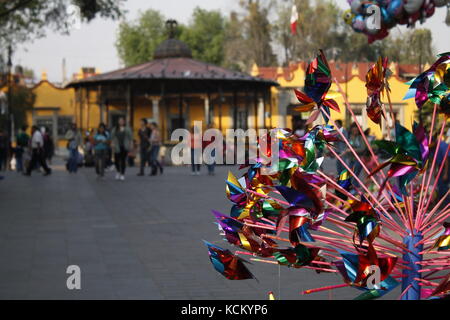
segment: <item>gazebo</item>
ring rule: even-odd
[[[279,85],[274,81],[251,76],[245,73],[235,71],[193,59],[190,48],[183,42],[174,37],[176,21],[170,20],[166,23],[170,29],[169,38],[161,43],[154,53],[153,61],[97,75],[71,82],[67,85],[74,88],[76,92],[76,119],[79,127],[83,129],[94,127],[100,122],[105,122],[110,126],[114,125],[120,116],[124,116],[132,127],[137,130],[140,119],[145,118],[155,121],[160,125],[165,140],[169,139],[172,131],[178,128],[188,128],[196,121],[202,121],[205,126],[212,125],[223,131],[229,128],[240,129],[271,127],[272,104],[271,87]]]

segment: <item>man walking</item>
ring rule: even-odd
[[[149,127],[148,128],[148,123],[147,119],[143,118],[141,121],[141,126],[138,132],[140,148],[140,171],[137,176],[144,176],[146,163],[150,161],[149,156],[150,142],[149,142],[151,135],[151,131]]]
[[[341,155],[347,150],[347,146],[343,140],[335,142],[335,144],[336,150],[339,155]],[[336,129],[340,131],[344,136],[346,138],[348,138],[348,134],[344,127],[343,128],[342,120],[337,119],[335,122],[337,128]],[[340,161],[336,159],[336,166],[337,174],[339,175],[345,168]]]
[[[27,125],[23,125],[20,132],[18,133],[17,138],[17,145],[15,150],[16,162],[16,166],[17,172],[23,172],[23,156],[26,151],[27,153],[27,149],[29,144],[29,140],[30,138],[26,131],[29,127]]]
[[[43,147],[44,141],[42,134],[37,126],[32,126],[32,136],[31,141],[32,155],[31,160],[27,169],[25,175],[30,176],[33,168],[35,167],[38,162],[45,171],[44,176],[51,175],[51,169],[47,165],[45,158]]]

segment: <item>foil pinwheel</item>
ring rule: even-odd
[[[302,137],[287,129],[273,129],[271,142],[278,152],[278,161],[264,162],[258,157],[239,167],[243,172],[240,177],[230,172],[226,180],[226,194],[232,205],[229,213],[212,212],[224,240],[238,250],[234,253],[209,244],[210,259],[216,270],[230,279],[253,279],[252,275],[238,256],[249,256],[248,260],[317,273],[334,273],[341,276],[343,283],[303,290],[303,295],[349,287],[360,291],[354,296],[356,300],[390,297],[397,291],[397,297],[406,300],[429,299],[446,299],[450,293],[450,225],[446,220],[450,218],[449,190],[444,197],[435,198],[435,191],[445,164],[436,161],[439,144],[443,137],[446,120],[442,122],[438,137],[432,135],[423,123],[411,123],[412,130],[392,119],[395,124],[395,141],[379,140],[373,144],[391,156],[382,163],[367,138],[363,139],[375,168],[370,170],[341,131],[337,130],[332,117],[324,117],[325,123],[310,128]],[[320,52],[319,56],[309,65],[304,93],[296,92],[303,105],[303,111],[324,112],[328,115],[326,107],[334,106],[334,102],[326,102],[331,77],[324,53]],[[422,84],[434,83],[431,87],[426,85],[427,99],[435,99],[429,90],[446,84],[449,79],[447,61],[448,55],[441,55],[433,67],[415,80],[412,85],[419,102],[423,102]],[[379,59],[368,77],[368,94],[376,96],[386,89],[385,76],[387,59]],[[363,178],[335,150],[336,142],[345,143],[363,169]],[[326,173],[322,165],[330,153],[345,169],[335,174]],[[433,117],[431,125],[438,127],[439,117]],[[440,103],[447,100],[439,93]],[[360,135],[364,134],[359,124]],[[358,117],[352,119],[358,124]],[[267,157],[267,152],[260,150]]]
[[[330,108],[338,112],[340,111],[339,106],[335,100],[333,99],[334,95],[328,92],[332,84],[331,71],[323,51],[320,51],[316,58],[309,64],[306,70],[306,77],[304,89],[304,93],[298,90],[294,90],[295,94],[301,105],[295,108],[296,111],[304,112],[311,111],[317,107],[317,110],[315,110],[308,121],[312,122],[316,120],[321,112],[326,123],[328,123]],[[320,107],[323,107],[325,111],[321,111]]]
[[[443,100],[445,105],[445,98],[448,102],[448,96],[450,93],[450,52],[439,54],[439,59],[428,69],[418,76],[409,82],[410,87],[404,98],[405,99],[415,98],[416,105],[419,109],[423,107],[424,104],[428,102],[440,105]],[[443,108],[442,112],[448,114],[448,109]]]
[[[380,57],[375,65],[371,67],[366,76],[366,85],[368,98],[366,104],[367,114],[370,119],[377,124],[381,125],[382,107],[381,97],[386,90],[390,90],[386,79],[391,73],[388,67],[388,59]]]

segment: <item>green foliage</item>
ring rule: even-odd
[[[432,35],[430,29],[414,29],[388,39],[386,39],[383,53],[391,59],[400,63],[413,64],[418,64],[422,66],[427,63],[431,63],[436,60],[436,58],[432,44]]]
[[[9,0],[7,1],[0,1],[0,46],[13,45],[23,42],[36,39],[44,36],[48,28],[63,34],[68,34],[72,27],[69,5],[77,5],[80,10],[80,17],[82,21],[88,22],[98,16],[115,19],[119,18],[123,13],[121,6],[124,0],[74,0],[70,1],[64,0]]]
[[[251,49],[246,44],[242,30],[242,24],[236,12],[231,12],[230,17],[226,22],[224,42],[224,59],[223,66],[230,69],[239,71],[243,71],[247,69],[251,65],[250,56]]]
[[[249,54],[250,61],[257,64],[259,66],[270,66],[276,64],[276,56],[273,51],[272,44],[272,26],[269,20],[269,13],[272,8],[272,1],[254,0],[241,1],[241,6],[244,11],[244,17],[242,21],[243,36],[245,40],[245,45],[249,48],[245,51]]]
[[[129,66],[139,64],[151,60],[155,49],[161,42],[167,38],[167,35],[165,27],[165,17],[157,10],[150,9],[141,13],[137,21],[127,22],[122,22],[119,27],[118,36],[116,43],[118,54],[121,60],[125,66]]]
[[[196,59],[214,64],[222,65],[224,58],[225,20],[219,11],[208,11],[198,7],[194,9],[191,22],[182,30],[180,40],[185,41],[192,51],[193,57]]]
[[[32,90],[24,86],[13,86],[11,99],[12,105],[12,114],[14,118],[14,122],[15,128],[18,128],[24,124],[26,124],[26,112],[32,109],[35,101],[35,95]],[[0,126],[4,128],[7,126],[7,115],[0,115]]]

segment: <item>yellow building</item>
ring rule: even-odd
[[[27,123],[41,127],[45,127],[49,129],[55,142],[55,145],[60,147],[66,144],[64,137],[69,125],[76,120],[75,103],[75,93],[73,89],[66,89],[58,87],[47,81],[45,75],[44,75],[42,80],[32,88],[32,90],[36,98],[35,103],[31,111],[27,113]]]
[[[307,120],[310,112],[302,113],[293,110],[299,103],[294,93],[294,89],[303,89],[305,78],[305,71],[308,64],[304,62],[290,64],[287,68],[273,67],[259,67],[254,65],[252,69],[252,75],[276,81],[281,86],[272,88],[273,105],[275,106],[272,118],[274,125],[281,127],[295,127],[299,120]],[[364,129],[371,128],[371,134],[381,138],[387,131],[387,124],[383,120],[381,127],[373,122],[367,117],[366,108],[367,91],[365,85],[365,76],[373,63],[340,63],[333,61],[329,62],[332,75],[337,81],[348,98],[349,103],[358,120]],[[410,129],[417,109],[414,99],[402,100],[409,86],[404,84],[420,72],[418,66],[412,65],[400,65],[392,63],[389,67],[393,73],[389,80],[391,91],[391,101],[396,118],[401,124]],[[348,124],[353,121],[345,110],[344,100],[341,94],[335,99],[340,107],[341,113],[331,110],[331,117],[335,120],[339,119]],[[337,85],[333,83],[330,91],[338,92]],[[389,111],[387,96],[382,99]]]

